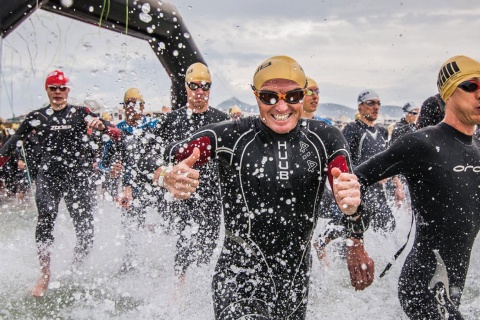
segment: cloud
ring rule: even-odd
[[[401,105],[410,100],[420,103],[436,91],[436,78],[439,66],[452,55],[462,54],[479,59],[478,48],[475,44],[480,37],[480,4],[474,1],[424,0],[389,1],[371,0],[353,2],[345,0],[327,1],[271,1],[177,0],[175,5],[211,70],[214,82],[210,101],[213,106],[234,96],[247,103],[254,104],[254,98],[249,86],[256,66],[270,56],[280,54],[290,55],[300,62],[308,75],[316,79],[320,86],[322,102],[330,102],[355,107],[357,93],[368,86],[380,93],[383,104]],[[42,84],[47,73],[54,68],[62,68],[71,76],[74,87],[71,93],[80,101],[85,97],[97,99],[110,106],[116,106],[129,86],[139,86],[149,106],[154,107],[169,103],[170,80],[147,42],[102,29],[39,10],[3,41],[2,69],[3,73],[0,106],[0,115],[5,118],[11,116],[12,107],[17,115],[39,107],[47,100]]]

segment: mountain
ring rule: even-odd
[[[355,114],[358,110],[346,106],[334,103],[320,103],[317,109],[316,115],[332,119],[343,119],[347,118],[353,121]],[[236,106],[240,107],[244,112],[249,113],[258,114],[258,106],[245,103],[234,97],[226,100],[219,104],[216,108],[221,110],[227,112],[231,107]],[[380,109],[380,115],[386,118],[401,119],[404,115],[401,107],[392,105],[382,105]]]
[[[236,106],[240,108],[243,112],[252,113],[258,113],[258,106],[245,103],[234,97],[224,101],[218,105],[217,106],[216,108],[223,111],[228,113],[228,111],[231,107]]]

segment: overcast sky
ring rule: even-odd
[[[210,102],[212,107],[233,96],[252,105],[255,101],[250,86],[254,70],[260,62],[273,55],[289,55],[301,64],[308,75],[316,80],[320,87],[321,102],[337,103],[356,108],[356,96],[362,89],[371,88],[378,92],[384,104],[402,105],[411,100],[420,104],[429,96],[436,93],[436,78],[440,65],[451,56],[461,54],[480,60],[480,0],[416,0],[396,1],[374,0],[349,1],[343,0],[278,0],[274,1],[242,0],[180,0],[173,1],[210,68],[213,78],[213,84]],[[169,80],[163,68],[146,42],[39,10],[3,40],[0,115],[5,118],[22,114],[42,106],[47,100],[43,85],[46,74],[57,67],[63,69],[71,79],[73,87],[70,96],[80,103],[85,99],[96,99],[111,108],[117,107],[127,87],[138,86],[143,93],[148,107],[155,108],[169,103]]]

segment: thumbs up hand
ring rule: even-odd
[[[173,197],[179,199],[186,199],[190,198],[191,194],[194,193],[199,185],[199,171],[191,168],[198,159],[200,155],[200,149],[195,148],[190,156],[174,166],[170,168],[160,167],[155,171],[153,180],[155,184],[166,188]]]
[[[348,215],[351,215],[355,213],[361,201],[360,196],[360,185],[357,178],[354,174],[347,173],[343,173],[339,168],[332,168],[331,173],[333,178],[333,182],[332,191],[338,206],[342,212]]]

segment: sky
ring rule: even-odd
[[[213,84],[209,103],[214,106],[234,96],[246,103],[256,104],[250,86],[255,69],[262,61],[274,55],[289,55],[300,63],[308,76],[316,80],[320,88],[320,102],[341,104],[355,109],[357,94],[365,88],[375,89],[384,104],[401,106],[410,100],[420,104],[428,97],[436,93],[436,77],[441,64],[453,55],[466,55],[480,61],[480,3],[476,0],[413,0],[397,1],[367,0],[357,1],[335,0],[266,0],[262,1],[250,0],[172,0],[211,70]],[[140,88],[150,110],[169,104],[170,80],[147,42],[70,19],[38,9],[33,15],[1,42],[0,116],[4,118],[24,114],[40,107],[48,101],[43,85],[47,73],[58,68],[64,70],[72,82],[71,101],[79,103],[86,99],[94,99],[111,109],[118,107],[127,88],[134,86]]]

